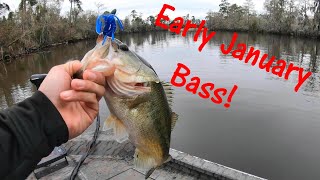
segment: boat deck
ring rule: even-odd
[[[144,172],[134,168],[133,163],[134,146],[128,141],[121,143],[114,141],[112,129],[107,131],[101,131],[98,138],[96,146],[93,152],[85,161],[81,167],[78,174],[78,179],[85,180],[103,179],[120,180],[124,180],[128,179],[133,180],[137,180],[144,179]],[[227,180],[231,179],[244,180],[265,180],[262,178],[258,177],[218,164],[172,149],[170,151],[173,160],[153,172],[149,179],[159,180],[172,179],[182,179],[186,180],[197,179],[204,179]],[[71,173],[81,156],[86,150],[88,143],[93,138],[93,127],[87,132],[63,145],[66,149],[68,154],[67,157],[68,163],[62,159],[56,163],[44,168],[42,168],[38,174],[41,178],[39,179],[60,179],[68,179]],[[36,179],[33,173],[27,179]]]

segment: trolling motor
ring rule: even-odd
[[[60,147],[55,147],[53,151],[52,151],[50,155],[42,159],[37,165],[33,172],[36,178],[39,179],[51,173],[52,172],[62,168],[68,165],[68,162],[66,157],[67,155],[66,149],[64,147],[58,146]],[[38,89],[45,78],[47,74],[35,74],[31,76],[30,81],[32,83],[36,86],[37,90]],[[62,162],[53,168],[41,169],[62,159],[63,159],[63,157],[65,161]]]

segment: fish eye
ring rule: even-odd
[[[121,44],[120,46],[119,44],[119,49],[123,50],[124,51],[129,51],[129,49],[127,45],[125,44]]]

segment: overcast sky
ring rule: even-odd
[[[174,13],[167,13],[171,19],[177,16],[182,16],[188,14],[197,18],[203,19],[208,11],[209,10],[218,11],[219,9],[220,0],[173,0],[169,1],[153,0],[115,0],[111,1],[105,0],[82,0],[82,7],[85,11],[90,10],[97,11],[96,3],[101,3],[109,10],[115,8],[118,10],[117,15],[122,19],[129,14],[134,9],[138,12],[143,14],[143,17],[146,17],[150,15],[155,15],[159,13],[164,3],[169,4],[175,7],[176,9]],[[14,10],[18,7],[20,0],[0,0],[0,2],[5,2]],[[255,10],[259,13],[263,12],[263,0],[252,0],[255,6]],[[62,4],[62,13],[69,11],[70,5],[69,0],[64,0]],[[231,4],[235,3],[242,6],[245,0],[228,0]]]

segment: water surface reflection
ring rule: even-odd
[[[253,46],[261,51],[285,60],[314,73],[297,94],[293,91],[297,81],[297,73],[287,81],[231,57],[222,55],[219,48],[222,43],[230,43],[233,33],[218,33],[200,54],[197,49],[201,42],[194,43],[192,33],[186,38],[161,32],[157,33],[122,35],[117,37],[143,57],[153,66],[162,80],[169,81],[179,61],[190,67],[192,74],[200,77],[203,82],[208,81],[213,82],[220,87],[232,88],[235,83],[240,87],[235,95],[230,109],[226,110],[223,106],[219,106],[189,93],[182,88],[175,88],[175,93],[173,109],[179,114],[179,119],[172,136],[172,147],[252,174],[271,179],[320,179],[318,168],[320,164],[320,134],[319,59],[319,49],[320,45],[318,41],[284,36],[247,34],[239,33],[238,43],[245,43],[249,46]],[[94,40],[75,44],[56,47],[47,52],[37,54],[22,58],[8,65],[0,64],[0,107],[3,109],[16,103],[31,95],[33,91],[32,86],[28,80],[32,73],[45,73],[54,65],[63,63],[70,59],[79,59],[94,46]],[[108,115],[108,111],[101,111],[104,118]],[[103,102],[101,110],[106,108]]]

